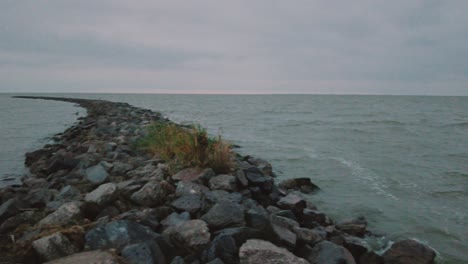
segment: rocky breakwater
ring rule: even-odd
[[[56,142],[26,155],[26,163],[31,173],[22,179],[22,185],[0,189],[0,235],[1,263],[165,263],[169,264],[196,263],[329,263],[342,264],[363,263],[433,263],[435,254],[433,250],[413,240],[405,240],[395,243],[382,256],[368,249],[363,237],[373,235],[368,231],[365,219],[361,218],[335,222],[314,206],[312,193],[319,189],[308,178],[290,179],[275,185],[270,163],[260,159],[237,155],[234,168],[228,174],[218,174],[209,168],[186,168],[175,173],[170,173],[166,162],[134,149],[134,143],[146,133],[148,125],[155,121],[166,122],[160,114],[121,103],[93,100],[41,97],[40,99],[60,100],[75,103],[87,109],[88,115],[63,133],[56,136]]]

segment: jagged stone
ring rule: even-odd
[[[417,241],[412,239],[407,239],[395,243],[383,254],[384,262],[386,264],[413,263],[411,264],[433,264],[436,254],[434,250],[428,246],[424,245]]]
[[[98,204],[99,206],[103,206],[109,204],[115,200],[118,196],[118,190],[116,184],[112,183],[107,183],[101,185],[97,188],[85,196],[85,200],[86,202],[90,202]]]
[[[39,225],[65,225],[76,221],[82,218],[82,210],[83,202],[73,201],[72,202],[68,202],[62,205],[54,212],[50,214],[41,220],[39,221]]]
[[[174,244],[193,252],[197,252],[207,246],[210,241],[211,236],[207,225],[204,221],[200,220],[190,220],[174,227],[173,231],[170,235],[171,240]]]
[[[236,179],[234,176],[230,175],[222,174],[223,175],[218,175],[211,178],[209,181],[210,188],[213,190],[224,190],[230,192],[235,191],[237,188]]]
[[[43,261],[50,261],[56,259],[73,254],[79,252],[79,249],[72,243],[71,243],[67,237],[60,233],[56,233],[36,240],[32,243],[32,246],[37,253]]]
[[[174,188],[168,183],[164,181],[161,182],[151,181],[146,184],[138,191],[132,194],[131,199],[134,202],[140,205],[151,206],[156,206],[161,205],[165,202],[166,196],[175,192]]]
[[[85,178],[90,182],[93,184],[101,184],[108,180],[109,175],[107,171],[102,165],[98,164],[97,165],[90,167],[85,170]]]
[[[129,264],[165,264],[166,260],[164,255],[157,243],[152,241],[145,242],[134,244],[129,245],[123,248],[121,254],[122,258]]]
[[[198,212],[202,207],[202,197],[199,195],[185,195],[180,197],[171,203],[171,206],[175,208],[177,211],[182,212],[186,211],[192,214]]]
[[[267,264],[291,263],[300,264],[309,264],[307,261],[301,258],[297,257],[286,249],[276,246],[270,242],[262,240],[253,239],[249,240],[240,247],[239,253],[240,263],[243,264],[260,264],[258,263]]]
[[[223,229],[229,227],[238,227],[245,226],[244,214],[242,206],[236,203],[228,202],[223,201],[214,205],[207,213],[200,218],[202,220],[206,222],[209,226],[211,230],[218,230]]]

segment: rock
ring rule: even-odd
[[[296,227],[293,230],[297,237],[297,240],[305,244],[313,245],[323,240],[320,234],[314,230],[305,228]]]
[[[106,249],[113,248],[120,250],[126,246],[126,245],[138,243],[157,239],[159,235],[153,232],[150,228],[137,223],[125,220],[119,220],[100,225],[87,232],[85,236],[86,246],[93,250],[98,249]]]
[[[174,258],[173,259],[170,264],[185,264],[185,262],[183,258],[179,256],[177,256]]]
[[[353,236],[363,237],[366,233],[367,223],[366,219],[363,217],[357,217],[359,218],[344,221],[336,225],[337,229]]]
[[[288,190],[292,189],[294,190],[298,190],[304,193],[311,193],[320,189],[318,186],[311,182],[310,178],[294,178],[292,179],[288,179],[281,181],[278,185],[280,188]]]
[[[343,244],[342,245],[351,253],[355,260],[359,260],[363,254],[364,254],[368,251],[368,247],[366,243],[362,240],[356,237],[345,235],[347,236],[344,236]]]
[[[172,202],[171,205],[173,207],[178,211],[180,212],[184,212],[185,211],[190,213],[193,214],[199,211],[202,207],[202,197],[199,195],[184,195]]]
[[[175,226],[188,221],[190,220],[190,216],[189,212],[177,213],[175,212],[171,214],[161,222],[163,229],[165,229],[169,227]]]
[[[211,178],[209,181],[210,188],[213,190],[224,190],[230,192],[235,191],[237,187],[236,180],[235,176],[223,174]]]
[[[30,207],[37,207],[35,208],[43,207],[50,201],[52,200],[54,196],[54,192],[48,189],[42,188],[38,188],[40,189],[35,189],[30,191],[26,196],[23,201]]]
[[[120,220],[126,220],[138,222],[140,224],[149,227],[154,230],[159,227],[159,220],[162,218],[173,212],[172,209],[164,207],[160,207],[158,208],[148,208],[141,210],[134,209],[126,212],[122,214],[117,218]],[[165,211],[160,209],[165,208]]]
[[[271,243],[263,240],[252,239],[249,240],[240,247],[239,253],[240,263],[243,264],[278,264],[282,263],[286,264],[290,263],[301,264],[309,264],[307,261],[301,258],[297,257],[287,250],[283,248],[278,247]]]
[[[260,230],[247,227],[238,227],[236,228],[229,228],[221,230],[215,233],[215,235],[231,236],[234,240],[237,246],[238,247],[239,247],[248,240],[251,239],[263,239],[264,235],[264,233]]]
[[[223,229],[229,227],[240,227],[245,225],[244,214],[243,210],[241,205],[235,203],[227,202],[223,201],[214,205],[207,213],[200,218],[202,220],[206,222],[209,226],[211,230],[218,230]]]
[[[12,230],[23,224],[31,224],[35,223],[38,219],[37,218],[43,213],[40,213],[36,214],[35,211],[26,211],[24,212],[19,214],[11,217],[4,221],[0,226],[0,233],[4,233],[4,232]]]
[[[359,258],[359,264],[384,264],[384,262],[383,257],[373,252],[370,251],[365,253]]]
[[[172,179],[176,181],[191,181],[195,182],[202,183],[202,184],[208,182],[210,178],[214,176],[214,172],[212,169],[192,168],[188,168],[178,172],[178,173],[172,176]]]
[[[247,179],[249,183],[249,187],[250,186],[262,187],[266,180],[266,178],[263,174],[258,168],[254,167],[250,167],[250,168],[244,170],[245,176]]]
[[[118,197],[118,190],[116,184],[112,183],[107,183],[101,185],[97,188],[85,196],[85,200],[86,202],[90,202],[98,204],[100,206],[104,206],[111,203],[112,202]]]
[[[240,170],[236,171],[235,175],[237,179],[237,180],[241,186],[246,187],[247,187],[249,182],[246,177],[245,175],[246,175],[244,171],[245,170]]]
[[[264,212],[251,209],[247,210],[245,214],[246,222],[248,226],[253,228],[262,230],[268,227],[269,222],[268,218],[268,214],[265,212]]]
[[[84,263],[91,264],[119,264],[123,263],[119,257],[112,253],[99,250],[94,251],[90,251],[74,254],[63,258],[57,259],[53,261],[47,262],[44,264],[86,264]]]
[[[291,210],[299,213],[303,211],[306,207],[307,202],[301,197],[293,193],[291,193],[286,196],[281,198],[278,202],[277,204],[279,208],[287,210]]]
[[[312,264],[354,264],[356,263],[354,259],[349,251],[343,247],[335,244],[328,241],[323,241],[316,244],[308,254],[305,258]]]
[[[122,175],[134,169],[134,167],[133,165],[126,162],[123,162],[117,161],[113,163],[112,171],[111,169],[112,174],[117,175]]]
[[[269,176],[273,176],[272,167],[272,165],[268,162],[262,159],[256,158],[249,158],[248,161],[251,164],[257,166],[257,167],[264,175]]]
[[[203,185],[188,181],[179,181],[176,188],[175,194],[179,197],[184,195],[195,194],[202,195],[200,194],[206,193],[210,191],[209,188]]]
[[[148,241],[148,242],[133,244],[127,246],[122,250],[121,255],[124,260],[129,264],[165,264],[166,262],[165,257],[157,243],[152,241]]]
[[[201,250],[209,244],[210,240],[210,233],[207,225],[204,221],[200,220],[191,220],[176,226],[170,236],[172,242],[176,245],[182,248],[185,248],[192,252],[197,252]]]
[[[1,223],[8,218],[18,213],[21,206],[20,202],[15,198],[10,198],[10,199],[3,203],[0,207],[0,223]]]
[[[210,244],[207,250],[206,255],[206,262],[213,261],[217,259],[222,260],[222,263],[231,264],[239,263],[238,256],[238,248],[232,236],[226,235],[221,234],[214,238]]]
[[[221,259],[217,258],[209,262],[206,263],[208,264],[224,264],[224,263]]]
[[[79,252],[79,249],[74,246],[65,236],[58,232],[49,236],[44,237],[34,241],[31,245],[43,261],[49,261],[69,255]]]
[[[271,232],[276,242],[281,245],[284,245],[289,248],[295,248],[297,240],[297,236],[294,231],[294,229],[299,228],[299,224],[293,220],[283,217],[272,215],[270,218]]]
[[[82,213],[81,209],[84,203],[76,201],[68,202],[62,205],[54,212],[50,214],[37,223],[40,225],[64,225],[72,223],[82,218]]]
[[[92,167],[87,168],[85,172],[85,176],[87,180],[93,184],[101,184],[107,180],[109,175],[105,168],[101,165],[99,164]]]
[[[242,201],[243,197],[241,193],[236,192],[232,192],[230,193],[226,191],[222,190],[213,190],[213,191],[206,193],[206,194],[205,198],[211,202],[216,203],[224,201],[236,203],[240,203]]]
[[[300,219],[301,226],[303,226],[309,228],[314,228],[320,225],[321,226],[328,226],[332,224],[332,222],[327,215],[321,212],[315,210],[305,209],[304,209]]]
[[[73,186],[69,185],[65,186],[60,190],[60,191],[58,195],[58,199],[64,200],[67,199],[72,199],[80,195],[81,193],[78,189]]]
[[[429,247],[420,243],[420,242],[411,239],[407,239],[395,243],[383,254],[384,262],[386,264],[398,264],[402,263],[423,264],[430,264],[434,263],[434,259],[436,255],[435,251]]]
[[[164,181],[160,182],[151,181],[146,184],[138,191],[134,193],[131,197],[132,201],[140,205],[149,206],[155,206],[162,205],[165,201],[166,196],[175,192],[174,188],[168,183]]]

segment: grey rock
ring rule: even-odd
[[[69,241],[69,239],[60,233],[56,233],[36,240],[32,243],[32,246],[37,253],[41,258],[41,259],[45,261],[49,261],[69,255],[79,252],[78,248]]]
[[[249,183],[249,187],[250,186],[262,187],[266,180],[266,178],[263,174],[258,168],[254,167],[250,167],[250,168],[244,170],[245,176],[247,179]]]
[[[205,247],[210,241],[211,234],[210,233],[207,225],[204,221],[200,220],[191,220],[178,225],[174,228],[173,232],[170,236],[172,242],[180,247],[185,248],[193,252],[197,252]]]
[[[206,222],[212,230],[218,230],[223,229],[229,227],[238,227],[245,226],[244,212],[242,206],[236,203],[226,202],[223,201],[214,205],[207,213],[200,218],[202,220]]]
[[[212,177],[209,181],[210,188],[213,190],[224,190],[230,192],[235,191],[237,188],[236,179],[234,176],[230,175],[222,174],[223,175],[218,175],[214,177]]]
[[[257,166],[259,170],[261,170],[264,175],[269,176],[273,176],[272,167],[272,165],[268,162],[262,159],[256,158],[249,158],[248,161],[251,164]]]
[[[192,194],[192,195],[197,194],[199,195],[205,193],[209,192],[209,188],[203,185],[188,181],[181,181],[177,183],[176,192],[176,196],[180,197],[180,196]]]
[[[315,230],[305,228],[297,227],[293,229],[293,230],[297,237],[297,240],[302,242],[303,243],[311,245],[313,245],[323,240],[322,236]]]
[[[65,257],[48,262],[44,263],[47,264],[87,264],[122,264],[122,260],[116,255],[112,253],[99,250],[94,251],[89,251],[75,254]]]
[[[34,189],[29,192],[24,199],[24,202],[28,204],[29,207],[43,207],[50,201],[54,198],[54,192],[48,189],[42,188],[38,188],[40,189]]]
[[[322,212],[314,210],[306,209],[304,209],[302,214],[300,220],[301,225],[308,228],[313,228],[318,226],[319,225],[324,226],[328,226],[332,224],[332,222],[327,215]]]
[[[171,203],[171,206],[175,208],[177,211],[188,212],[192,214],[198,212],[202,207],[202,197],[199,195],[185,195],[180,197]]]
[[[168,183],[164,181],[160,182],[151,181],[146,184],[138,191],[132,194],[131,199],[134,202],[140,205],[151,206],[157,206],[163,204],[167,195],[174,193],[174,188]]]
[[[357,237],[349,236],[345,235],[344,237],[342,246],[344,247],[351,253],[355,260],[359,260],[363,254],[364,254],[368,251],[368,247],[366,243],[361,239]]]
[[[160,224],[159,223],[159,219],[163,218],[172,212],[171,208],[162,207],[157,208],[147,208],[140,210],[134,209],[126,212],[117,217],[120,220],[125,220],[137,222],[142,225],[149,227],[154,230],[158,228]],[[161,210],[163,208],[168,210],[166,212],[162,212],[167,210]]]
[[[131,163],[117,161],[113,163],[113,167],[111,171],[113,174],[118,175],[122,175],[134,169],[134,167]]]
[[[357,218],[348,220],[341,222],[336,225],[337,229],[348,234],[355,236],[363,237],[366,233],[367,226],[367,222],[365,218],[363,217],[359,217]]]
[[[19,214],[11,217],[4,221],[0,226],[0,233],[1,233],[12,230],[23,224],[30,224],[34,223],[38,220],[37,218],[43,213],[37,213],[36,215],[35,211],[26,211],[24,212]]]
[[[177,257],[174,257],[170,264],[185,264],[185,262],[183,258],[179,256],[175,256]]]
[[[229,228],[221,230],[215,233],[215,235],[220,236],[229,236],[233,238],[237,246],[239,247],[247,241],[247,240],[252,239],[261,239],[264,237],[264,233],[260,230],[247,227],[239,227],[235,228]]]
[[[221,234],[214,238],[210,244],[207,250],[206,255],[206,261],[213,261],[216,259],[222,260],[222,263],[231,264],[239,263],[238,256],[238,248],[235,241],[233,237],[229,235],[225,235]]]
[[[74,222],[82,218],[82,213],[81,209],[83,204],[84,203],[76,201],[68,202],[62,205],[54,212],[50,214],[41,220],[39,221],[39,225],[65,225]]]
[[[291,189],[298,190],[304,193],[311,193],[320,189],[318,186],[313,183],[312,182],[310,178],[295,178],[291,179],[287,179],[282,181],[277,186],[283,189],[289,190]]]
[[[90,202],[98,204],[99,206],[103,206],[109,204],[115,200],[118,196],[118,190],[116,184],[112,183],[107,183],[101,185],[97,188],[85,196],[85,200],[86,202]]]
[[[395,243],[383,254],[384,262],[386,264],[398,264],[402,263],[423,264],[433,264],[436,255],[435,251],[431,248],[415,240],[410,239],[406,239]]]
[[[272,215],[270,218],[271,230],[275,240],[278,244],[283,245],[290,248],[295,248],[297,240],[297,236],[294,231],[294,229],[298,228],[299,224],[293,220],[288,218],[277,216]]]
[[[259,211],[252,209],[250,209],[246,211],[245,216],[247,225],[250,227],[258,229],[264,229],[268,227],[269,222],[268,218],[268,214],[261,211]]]
[[[86,179],[93,184],[101,184],[107,180],[109,175],[107,171],[102,165],[98,164],[98,165],[93,166],[86,169],[85,174]]]
[[[207,262],[207,264],[222,264],[226,263],[221,260],[222,259],[217,258],[211,261]]]
[[[1,223],[8,218],[18,213],[19,213],[19,209],[21,206],[19,201],[15,198],[10,198],[10,199],[3,203],[0,207],[0,223]]]
[[[157,243],[153,241],[144,242],[130,245],[124,247],[121,253],[122,258],[129,264],[165,264],[166,262],[165,257]]]
[[[222,190],[214,190],[206,194],[206,199],[207,199],[213,203],[216,203],[224,201],[230,202],[239,203],[241,202],[243,198],[242,194],[241,194],[237,192],[230,192],[232,193]]]
[[[279,208],[287,210],[291,210],[295,212],[301,212],[306,208],[307,202],[301,197],[293,193],[291,193],[286,196],[281,198],[278,202],[277,204]]]
[[[190,220],[190,215],[188,212],[178,213],[175,212],[166,217],[161,223],[163,227],[163,229],[165,229],[169,227],[175,226],[188,221]]]
[[[243,264],[287,264],[291,263],[300,264],[308,264],[310,263],[301,258],[297,257],[286,249],[276,246],[268,241],[252,239],[253,240],[249,240],[240,247],[239,253],[240,263]]]
[[[120,220],[107,223],[96,227],[87,232],[85,236],[86,246],[93,250],[98,249],[105,249],[114,248],[120,250],[127,245],[153,240],[157,239],[159,235],[153,232],[150,228],[137,223],[125,220]]]
[[[60,191],[58,195],[58,199],[64,200],[65,199],[72,199],[80,195],[81,193],[78,189],[73,186],[69,185],[65,186],[60,190]]]
[[[323,241],[316,244],[306,258],[311,264],[354,264],[356,263],[353,257],[349,251],[343,247],[335,244],[328,241]]]

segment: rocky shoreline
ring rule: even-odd
[[[209,168],[187,168],[176,173],[169,173],[166,162],[136,149],[133,145],[147,133],[147,127],[153,122],[171,122],[157,113],[122,103],[83,99],[22,96],[22,98],[64,101],[77,104],[87,110],[87,116],[79,118],[79,122],[54,138],[56,142],[26,155],[25,163],[31,173],[22,179],[22,184],[0,189],[0,241],[1,263],[75,263],[87,261],[91,263],[161,263],[172,264],[195,263],[227,264],[236,263],[322,263],[347,264],[434,263],[435,251],[417,241],[408,239],[395,243],[381,255],[369,250],[363,238],[374,234],[367,230],[367,223],[363,217],[336,222],[314,206],[310,194],[319,190],[308,178],[289,179],[275,184],[271,166],[267,161],[247,156],[236,155],[236,167],[231,173],[218,175]]]

